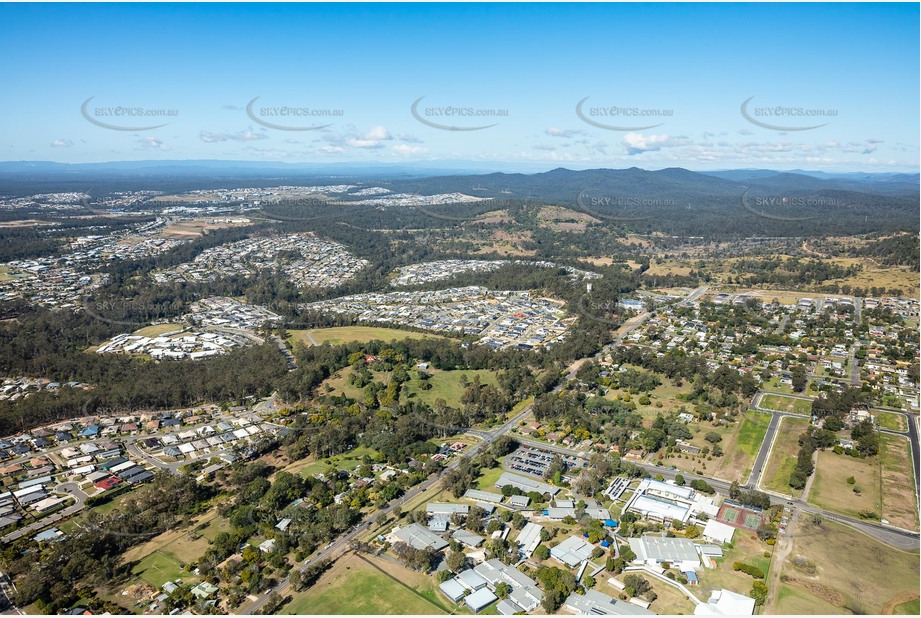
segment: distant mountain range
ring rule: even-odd
[[[738,235],[850,234],[901,229],[917,232],[919,216],[919,173],[836,173],[748,169],[702,172],[671,168],[650,171],[638,168],[573,170],[560,168],[534,174],[436,169],[411,164],[399,165],[360,163],[322,165],[203,160],[199,161],[142,161],[78,164],[43,162],[0,162],[0,194],[20,195],[39,192],[91,190],[94,195],[117,190],[146,189],[172,192],[200,188],[292,184],[371,183],[383,185],[393,192],[429,195],[455,192],[503,201],[505,205],[481,203],[484,210],[538,203],[570,207],[616,223],[623,221],[634,231],[703,235],[719,230]]]

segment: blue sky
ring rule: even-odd
[[[0,4],[0,57],[5,58],[0,103],[4,121],[0,141],[0,159],[75,162],[153,159],[219,159],[300,162],[472,162],[483,168],[502,161],[524,169],[619,167],[714,169],[749,167],[843,171],[918,171],[919,162],[919,8],[917,4],[637,4],[494,4],[252,5],[242,4],[62,5]],[[446,107],[474,110],[479,116],[436,115]],[[113,115],[120,106],[161,116]],[[276,115],[282,107],[299,109],[301,115]],[[465,128],[496,125],[477,130],[447,130],[430,125]],[[320,129],[295,131],[277,128],[326,126]]]

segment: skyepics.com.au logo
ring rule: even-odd
[[[674,200],[649,198],[635,196],[615,195],[598,195],[584,190],[578,194],[576,201],[577,209],[584,213],[601,220],[616,222],[622,222],[641,221],[651,219],[650,209],[675,206]]]
[[[246,107],[247,116],[255,122],[270,129],[286,131],[309,131],[322,129],[331,126],[335,122],[315,123],[319,120],[339,119],[344,116],[344,110],[339,108],[315,108],[303,105],[256,106],[256,102],[261,98],[257,96],[250,101]],[[311,121],[315,124],[305,124]]]
[[[411,115],[419,122],[430,127],[442,130],[460,132],[482,130],[496,126],[500,123],[482,124],[483,119],[507,118],[510,110],[499,108],[480,108],[468,106],[456,106],[452,105],[440,106],[419,106],[425,97],[423,96],[414,101],[411,107]],[[464,124],[446,124],[455,121],[464,121]]]
[[[674,110],[669,108],[644,108],[635,106],[613,105],[585,106],[590,97],[585,97],[576,104],[576,114],[584,122],[594,127],[614,131],[638,131],[650,129],[661,126],[665,121],[649,124],[648,122],[663,119],[670,119],[674,114]]]
[[[99,321],[135,329],[141,328],[150,325],[152,321],[174,313],[174,309],[170,303],[150,303],[127,299],[116,299],[96,301],[84,297],[81,301],[81,308],[87,315]]]
[[[351,201],[332,199],[327,199],[320,197],[293,197],[276,200],[262,204],[258,214],[267,219],[282,222],[304,222],[319,221],[345,217],[352,219],[357,215],[371,211],[379,207],[375,204],[366,203],[359,200]]]
[[[625,310],[619,306],[617,299],[587,292],[581,296],[574,306],[576,312],[584,318],[593,321],[607,325],[613,328],[619,327],[622,323],[620,316]]]
[[[151,196],[130,205],[131,208],[144,210],[144,212],[132,212],[125,210],[126,206],[114,204],[106,198],[95,197],[91,196],[92,188],[88,188],[81,194],[80,199],[82,207],[92,214],[105,217],[116,217],[125,219],[150,217],[152,210],[163,210],[169,208],[190,208],[190,201],[163,199],[157,196]]]
[[[167,108],[152,108],[134,105],[92,106],[90,104],[96,96],[92,96],[85,100],[81,106],[81,114],[89,122],[95,125],[106,129],[120,131],[144,131],[165,127],[169,122],[162,122],[158,124],[149,124],[152,119],[171,119],[179,116],[179,110]]]
[[[426,196],[415,194],[415,199],[411,206],[416,210],[433,218],[456,223],[479,223],[488,224],[492,221],[497,223],[507,221],[507,217],[499,216],[491,220],[488,215],[492,211],[499,211],[519,203],[510,199],[499,199],[495,198],[449,204],[434,204],[428,202]],[[468,215],[459,213],[462,207],[473,207],[476,212]]]
[[[740,199],[742,207],[747,211],[762,218],[777,221],[805,221],[818,218],[819,214],[803,215],[796,212],[821,210],[839,208],[843,206],[842,202],[828,198],[822,197],[794,196],[756,196],[750,195],[752,189],[746,189]]]
[[[838,110],[829,108],[811,108],[799,106],[777,105],[753,106],[751,103],[754,97],[750,97],[741,104],[741,114],[749,122],[760,127],[783,132],[811,130],[826,126],[828,122],[813,124],[817,118],[818,120],[838,117]]]

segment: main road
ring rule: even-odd
[[[918,532],[849,517],[832,513],[801,500],[791,498],[770,492],[764,492],[776,498],[775,503],[794,505],[803,512],[820,515],[825,518],[845,524],[894,547],[907,550],[917,549],[920,545]],[[680,474],[688,481],[698,479],[706,482],[721,494],[728,495],[731,483],[679,470],[670,470],[663,466],[658,466],[644,462],[631,462],[652,474],[661,474],[665,479],[673,479]],[[513,438],[519,443],[575,457],[586,458],[587,452],[546,444],[517,436]]]

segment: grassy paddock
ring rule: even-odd
[[[909,443],[906,438],[899,436],[880,434],[880,460],[882,480],[882,517],[894,525],[914,530],[919,530],[919,521],[914,489],[913,469],[911,464]]]
[[[763,485],[768,489],[781,493],[798,497],[802,492],[789,486],[790,475],[794,470],[799,449],[798,438],[808,427],[810,419],[786,417],[781,420],[770,456],[762,478]]]
[[[293,601],[283,609],[284,613],[294,615],[350,614],[383,615],[408,614],[445,614],[450,602],[435,591],[436,585],[433,577],[412,571],[392,563],[366,557],[371,564],[352,554],[339,559],[330,571],[324,574],[316,584],[304,593],[295,594]],[[381,570],[376,569],[372,564],[376,564]]]
[[[719,477],[731,480],[746,480],[751,471],[754,459],[764,440],[771,418],[769,414],[749,410],[744,414],[736,432],[728,441],[724,438],[724,449],[725,453],[716,472]]]
[[[368,342],[374,340],[379,340],[387,342],[395,340],[432,338],[433,339],[446,339],[438,335],[398,329],[363,326],[347,326],[305,330],[288,330],[288,339],[292,344],[297,341],[301,341],[306,345],[313,345],[314,340],[319,345],[326,343],[333,345],[338,345],[348,342]]]
[[[811,401],[781,395],[769,394],[764,394],[761,399],[761,407],[782,412],[807,415],[811,415]]]
[[[880,501],[880,468],[878,458],[859,459],[846,455],[839,455],[829,451],[819,451],[818,455],[814,481],[808,498],[810,502],[827,510],[855,517],[863,510],[870,510],[878,513]],[[853,477],[856,481],[854,485],[847,484],[848,477]],[[852,490],[858,486],[861,491],[859,495]]]
[[[906,552],[895,549],[849,527],[826,520],[817,526],[808,518],[798,518],[794,531],[794,548],[781,568],[785,588],[792,588],[791,593],[782,588],[778,608],[768,613],[796,613],[797,608],[810,607],[805,613],[844,613],[877,614],[889,613],[893,604],[897,605],[918,597],[919,561],[918,551]],[[815,563],[814,572],[795,567],[791,561],[794,556],[802,556]],[[859,563],[855,563],[855,557],[859,557]]]
[[[145,327],[138,330],[133,333],[135,335],[147,337],[156,337],[165,333],[171,332],[183,329],[185,327],[183,324],[173,323],[168,323],[164,324],[158,324]]]

